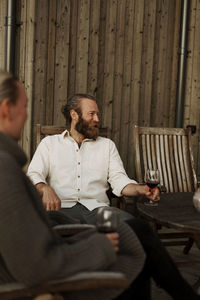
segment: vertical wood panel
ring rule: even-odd
[[[141,80],[141,87],[140,110],[139,115],[140,121],[140,125],[145,126],[150,126],[151,109],[152,89],[153,69],[154,47],[155,30],[156,12],[156,0],[148,1],[148,5],[145,5],[144,22],[143,45],[142,60],[141,69],[142,67]]]
[[[199,157],[199,153],[200,139],[199,140],[200,129],[199,124],[200,126],[200,78],[199,74],[200,58],[200,36],[199,32],[200,24],[200,1],[198,0],[197,2],[196,11],[195,32],[194,40],[193,57],[193,63],[192,78],[193,78],[191,94],[190,115],[190,124],[197,124],[198,128],[197,134],[192,137],[192,142],[194,154],[195,165],[198,166],[200,165],[199,162],[200,161]],[[199,172],[198,170],[199,174],[200,176],[200,170]]]
[[[18,27],[17,41],[16,46],[18,46],[18,50],[16,54],[17,62],[16,66],[18,74],[19,79],[25,86],[25,63],[26,43],[26,14],[27,10],[26,5],[26,0],[21,0],[20,3],[20,7],[18,7],[18,18],[21,22],[21,26]],[[22,133],[22,137],[19,143],[23,148],[24,139],[23,133],[23,131]],[[33,100],[28,99],[28,101],[32,101]],[[30,117],[31,116],[28,116],[28,120]],[[32,102],[31,103],[32,106]]]
[[[59,125],[64,125],[65,123],[64,117],[62,117],[61,110],[62,106],[66,103],[67,92],[68,74],[68,66],[69,44],[69,37],[70,15],[70,0],[58,0],[57,3],[57,8],[56,25],[57,23],[56,32],[56,45],[55,68],[55,76],[54,99],[54,124]]]
[[[135,125],[138,125],[139,119],[140,96],[141,90],[141,72],[142,48],[143,35],[144,17],[144,8],[145,0],[135,1],[134,19],[133,30],[133,44],[132,67],[132,78],[131,85],[130,104],[130,108],[129,106],[130,111],[129,134],[129,143],[128,162],[127,171],[130,176],[135,177],[135,171],[134,166],[135,158],[133,152],[134,135],[133,137],[134,130],[133,129]]]
[[[19,6],[18,10],[19,15],[18,17],[21,23],[21,24],[18,28],[19,35],[18,36],[19,42],[18,40],[17,46],[18,44],[17,59],[18,59],[17,68],[19,76],[20,81],[24,84],[25,82],[25,62],[26,44],[26,32],[27,34],[26,27],[26,21],[27,15],[26,17],[27,10],[26,6],[27,8],[26,0],[21,0],[20,2],[21,10]]]
[[[97,88],[97,83],[98,65],[98,61],[99,41],[99,37],[100,7],[100,0],[92,0],[90,4],[90,22],[89,33],[90,31],[89,40],[89,45],[88,70],[87,91],[88,93],[93,95],[96,96]]]
[[[76,62],[76,92],[81,93],[85,93],[87,90],[87,81],[88,63],[89,31],[89,22],[90,4],[90,0],[80,0],[78,4],[78,18],[77,37],[77,41]]]
[[[119,149],[120,139],[120,127],[121,111],[120,106],[121,108],[122,93],[122,89],[118,88],[123,86],[123,78],[124,70],[123,65],[124,51],[125,45],[124,47],[125,35],[125,24],[124,22],[126,14],[126,1],[124,0],[120,0],[119,2],[118,0],[117,12],[116,35],[116,44],[114,74],[115,78],[114,76],[113,98],[113,105],[112,128],[112,135],[113,139],[118,147]]]
[[[103,105],[102,123],[103,125],[108,127],[111,128],[112,124],[112,115],[113,93],[114,73],[115,51],[115,43],[116,23],[117,5],[117,1],[115,0],[108,0],[107,3],[106,27],[106,28],[104,44],[105,42],[105,50],[104,73],[103,97],[102,101]]]
[[[200,179],[200,165],[199,161],[200,141],[199,137],[200,133],[200,110],[199,106],[200,100],[200,90],[199,86],[200,82],[199,70],[200,60],[200,50],[199,52],[200,42],[199,30],[200,22],[200,0],[192,0],[190,8],[190,21],[188,33],[188,48],[187,65],[186,82],[185,95],[184,118],[184,126],[191,125],[197,125],[197,132],[192,138],[193,152],[194,154],[195,168],[197,171],[197,175]]]
[[[121,126],[120,145],[119,149],[121,154],[122,159],[124,162],[125,168],[127,168],[127,163],[128,163],[127,159],[129,143],[128,135],[130,116],[130,109],[129,111],[130,103],[131,78],[132,64],[131,66],[132,61],[133,37],[133,25],[134,5],[134,1],[131,0],[127,2],[125,20],[126,20],[125,25],[125,38],[124,42],[126,46],[125,45],[124,52],[124,58],[123,65],[124,63],[123,78],[122,92],[121,111]]]
[[[152,101],[151,114],[152,126],[157,126],[168,127],[168,121],[169,115],[165,113],[168,109],[167,107],[169,104],[169,84],[170,80],[169,71],[169,67],[170,67],[168,62],[171,57],[171,48],[168,46],[172,44],[170,40],[173,36],[169,34],[169,28],[171,21],[171,16],[173,13],[173,7],[171,10],[170,3],[173,4],[173,1],[158,1],[157,14],[156,12],[157,19],[156,30],[154,62],[154,68]],[[162,107],[162,111],[158,114],[154,112],[158,110],[159,106]],[[159,57],[156,57],[155,53],[159,53]]]
[[[192,84],[193,59],[194,57],[193,53],[195,37],[195,33],[196,29],[195,27],[196,17],[196,0],[192,0],[194,1],[191,1],[190,10],[190,17],[188,41],[188,46],[187,65],[186,83],[185,92],[185,98],[184,117],[184,123],[188,124],[190,117],[191,100],[192,86],[193,82]]]
[[[48,20],[48,39],[47,60],[47,68],[46,89],[46,124],[53,124],[53,118],[54,98],[54,88],[55,80],[54,76],[55,72],[55,48],[56,28],[56,2],[55,0],[51,0],[49,1]]]
[[[169,119],[169,127],[173,127],[175,122],[175,111],[176,105],[175,101],[176,97],[177,79],[178,69],[178,59],[179,39],[180,30],[181,12],[181,5],[182,1],[180,0],[176,0],[175,3],[175,11],[173,20],[173,24],[172,31],[174,32],[173,43],[172,42],[173,51],[171,65],[171,77],[170,94]]]
[[[45,120],[46,116],[46,94],[47,90],[46,87],[47,65],[47,51],[48,42],[47,44],[48,38],[48,7],[49,1],[47,0],[37,1],[36,27],[35,38],[35,54],[37,58],[34,65],[34,77],[35,75],[34,82],[35,86],[34,91],[34,104],[33,108],[34,112],[33,119],[34,124],[41,123],[42,120]]]
[[[31,140],[32,132],[32,114],[33,92],[33,78],[34,56],[34,47],[35,25],[35,0],[31,0],[26,3],[26,42],[25,47],[26,51],[24,54],[24,80],[25,80],[24,84],[25,86],[28,99],[29,99],[27,105],[28,118],[25,125],[23,132],[23,148],[26,153],[30,159],[31,152],[31,148],[32,138]]]
[[[100,17],[99,36],[99,46],[98,65],[98,72],[97,77],[98,75],[97,82],[97,94],[96,92],[97,101],[100,113],[100,116],[102,116],[103,104],[103,94],[104,74],[104,68],[105,48],[105,40],[106,22],[107,6],[107,2],[101,0],[100,11]],[[101,118],[101,123],[103,122]]]
[[[5,22],[6,6],[6,0],[1,0],[0,3],[0,68],[3,69],[4,69],[4,63],[5,47]]]
[[[69,57],[68,74],[69,72],[68,81],[68,96],[70,96],[74,94],[75,92],[76,72],[76,58],[77,38],[77,32],[78,6],[79,0],[73,0],[75,1],[71,1],[70,5],[71,5],[70,23],[70,27],[69,46]]]

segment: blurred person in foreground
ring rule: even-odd
[[[1,191],[0,212],[0,283],[13,282],[22,282],[29,286],[33,286],[49,280],[66,277],[81,271],[105,270],[110,271],[122,271],[130,281],[130,286],[126,291],[108,290],[76,291],[67,293],[67,299],[125,299],[150,299],[150,294],[145,284],[149,279],[150,275],[146,268],[147,258],[137,237],[127,224],[121,222],[116,233],[106,234],[99,233],[94,229],[86,231],[69,238],[60,238],[51,227],[47,214],[43,206],[40,195],[22,170],[22,168],[26,162],[26,156],[17,144],[27,117],[26,105],[27,99],[23,85],[13,76],[1,70],[0,75],[0,187]],[[171,260],[171,272],[167,280],[172,282],[173,278],[177,278],[176,285],[171,282],[173,299],[200,299],[180,275]],[[158,258],[158,263],[155,269],[163,268],[163,272],[167,272],[162,264],[162,258]]]

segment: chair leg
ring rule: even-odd
[[[185,254],[188,254],[194,242],[193,238],[189,238],[187,243],[183,250],[184,255]]]

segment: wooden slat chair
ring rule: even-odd
[[[144,182],[144,174],[146,169],[159,169],[160,173],[160,183],[161,185],[167,193],[182,192],[194,192],[197,188],[197,180],[194,168],[194,164],[192,152],[191,137],[191,129],[173,128],[164,128],[142,127],[135,126],[134,131],[134,151],[135,159],[136,177],[139,182]],[[187,254],[194,240],[189,239],[189,242],[184,240],[165,242],[165,244],[169,246],[178,245],[187,245],[183,251]],[[180,232],[172,233],[160,234],[160,238],[167,239],[182,238],[189,235]]]
[[[79,290],[80,292],[84,290],[99,289],[126,289],[129,284],[123,273],[117,272],[109,272],[98,271],[94,272],[81,272],[76,274],[72,276],[61,280],[57,280],[42,284],[38,286],[32,287],[27,287],[23,284],[19,283],[14,283],[0,284],[0,300],[12,300],[16,299],[21,300],[29,298],[31,299],[39,295],[53,293],[60,293],[64,292],[75,291]]]
[[[43,138],[49,135],[59,134],[66,130],[66,126],[48,125],[46,125],[36,124],[36,147],[37,147],[42,139]],[[124,210],[125,210],[126,206],[126,201],[124,197],[118,197],[113,194],[110,188],[107,193],[110,200],[112,206],[116,206],[121,209]],[[110,131],[109,129],[105,127],[101,127],[99,130],[100,132],[100,136],[110,138]]]

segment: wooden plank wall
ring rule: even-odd
[[[197,126],[197,133],[193,136],[192,140],[193,150],[198,179],[200,180],[200,119],[200,71],[199,73],[200,67],[200,36],[199,32],[200,24],[200,0],[192,0],[190,10],[190,19],[188,33],[188,44],[187,67],[186,76],[185,99],[185,104],[184,111],[185,109],[184,118],[184,126],[187,126],[189,124]]]
[[[6,8],[6,0],[2,0],[1,2],[0,0],[0,69],[4,69],[4,63],[5,47],[5,24]]]
[[[29,156],[33,154],[35,136],[34,127],[35,123],[64,125],[65,121],[60,112],[62,105],[66,103],[67,97],[77,92],[82,93],[87,92],[96,96],[100,111],[101,125],[111,128],[112,137],[118,148],[129,176],[134,177],[133,137],[132,130],[134,125],[138,124],[142,126],[158,126],[173,127],[175,118],[175,104],[178,58],[178,49],[180,26],[181,0],[50,0],[19,0],[18,18],[24,21],[18,33],[17,56],[17,66],[19,75],[29,92],[29,112],[28,129],[23,137],[23,146]],[[191,123],[199,127],[199,83],[200,77],[197,66],[199,62],[199,12],[200,0],[191,0],[191,10],[189,36],[190,53],[188,57],[185,113],[184,120],[185,125]],[[197,135],[195,139],[195,155],[197,163],[199,144]],[[31,135],[27,133],[32,129]]]

